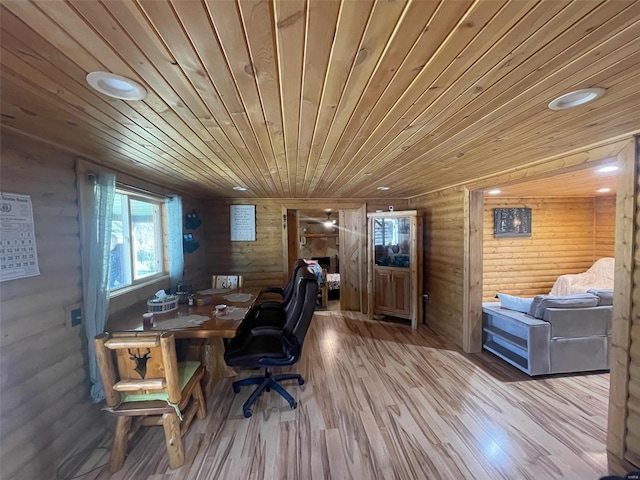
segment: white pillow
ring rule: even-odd
[[[504,308],[524,313],[528,313],[532,302],[534,298],[524,298],[501,293],[496,294],[500,300],[501,307]]]

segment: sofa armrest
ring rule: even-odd
[[[544,315],[544,320],[548,322],[551,326],[551,338],[574,338],[594,336],[607,336],[611,334],[612,306],[596,306],[585,308],[547,308]]]
[[[490,314],[508,318],[520,324],[522,324],[528,327],[543,326],[548,324],[548,322],[536,318],[524,313],[504,308],[501,307],[499,302],[487,302],[483,304],[483,312]]]
[[[549,362],[550,326],[548,322],[517,311],[502,308],[499,303],[488,302],[483,304],[483,347],[530,375],[549,374]]]

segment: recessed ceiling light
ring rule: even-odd
[[[493,190],[488,191],[488,194],[492,195],[496,195],[501,193],[501,190],[497,189],[493,189]]]
[[[138,83],[128,78],[108,72],[97,71],[89,73],[86,77],[87,82],[91,87],[100,92],[111,97],[126,100],[141,100],[145,98],[147,94],[146,89]]]
[[[247,189],[247,187],[239,186],[235,186],[234,185],[233,190],[240,191],[246,191]]]
[[[610,192],[610,188],[601,188],[596,191],[599,193],[605,193]]]
[[[548,106],[551,110],[561,110],[576,107],[591,102],[604,95],[606,91],[604,88],[595,87],[597,88],[590,88],[573,91],[563,95],[550,102]]]
[[[597,170],[600,173],[606,173],[613,172],[618,170],[618,168],[619,167],[611,165],[613,166],[606,166],[601,168]]]
[[[384,191],[388,190],[391,188],[387,186],[379,186],[378,185],[377,190]]]

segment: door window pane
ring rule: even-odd
[[[373,218],[374,254],[376,265],[408,268],[410,263],[409,258],[410,219],[405,217],[398,218]]]

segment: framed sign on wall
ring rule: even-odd
[[[256,241],[256,205],[230,205],[230,231],[231,241]]]
[[[494,208],[494,237],[498,238],[503,237],[531,237],[532,233],[531,224],[531,208]]]

